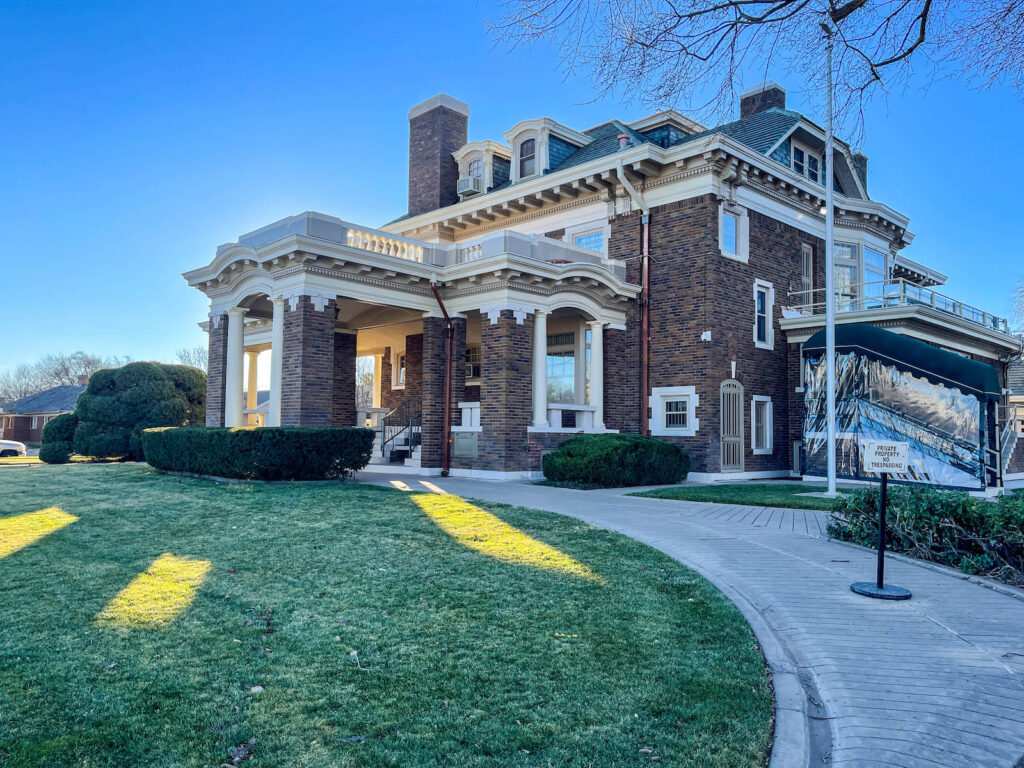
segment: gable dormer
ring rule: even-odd
[[[503,134],[512,149],[511,168],[511,181],[514,183],[541,175],[556,167],[575,151],[591,142],[591,137],[560,124],[548,118],[541,118],[522,122]]]
[[[497,142],[488,140],[468,143],[452,154],[459,168],[458,193],[461,200],[477,194],[484,194],[508,182],[510,175],[511,153],[509,148]]]

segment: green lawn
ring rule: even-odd
[[[702,578],[649,547],[561,516],[524,509],[359,485],[223,485],[159,475],[139,466],[101,465],[3,472],[0,499],[0,766],[176,767],[181,766],[352,766],[763,766],[771,733],[772,698],[763,660],[748,627],[731,604]]]
[[[685,486],[669,487],[636,493],[631,495],[671,499],[756,506],[802,508],[800,509],[831,510],[832,501],[826,498],[798,495],[822,490],[822,487],[793,483],[738,483],[700,486]]]

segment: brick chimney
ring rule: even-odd
[[[786,108],[786,91],[774,81],[768,81],[744,92],[740,98],[740,115],[741,119],[756,113],[764,111],[773,107]]]
[[[78,386],[87,386],[89,379],[89,374],[83,374],[78,376]]]
[[[408,212],[412,216],[450,205],[458,201],[457,191],[458,167],[451,153],[467,144],[469,108],[465,103],[445,94],[440,94],[411,108],[409,112],[410,142]]]

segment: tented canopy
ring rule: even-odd
[[[852,352],[924,378],[933,383],[956,388],[963,392],[980,398],[997,397],[1001,394],[997,371],[995,367],[937,347],[918,340],[863,323],[839,324],[835,329],[837,355]],[[808,339],[803,348],[804,354],[816,355],[824,353],[826,344],[825,329],[821,329]]]

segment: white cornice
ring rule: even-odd
[[[505,159],[511,159],[511,149],[507,146],[503,145],[498,142],[490,140],[486,140],[468,143],[451,154],[458,164],[469,155],[475,152],[479,152],[485,155],[489,153],[495,155],[501,156]]]
[[[559,123],[553,119],[544,117],[535,119],[522,121],[503,134],[510,147],[518,135],[527,131],[545,131],[582,147],[592,142],[593,138]]]

